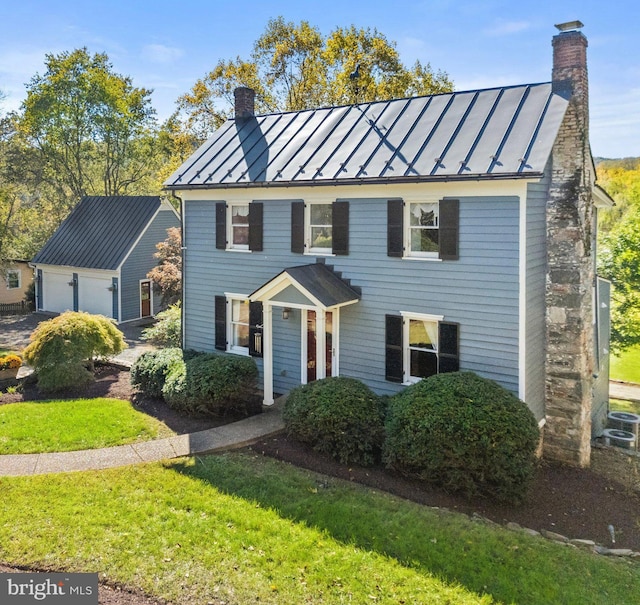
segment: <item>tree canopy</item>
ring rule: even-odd
[[[296,24],[279,17],[269,21],[264,32],[255,42],[249,59],[238,58],[219,61],[210,72],[197,82],[189,92],[178,99],[178,113],[185,127],[196,140],[203,140],[232,114],[234,89],[239,86],[247,86],[256,90],[256,109],[258,113],[299,110],[331,105],[347,104],[452,91],[453,85],[446,72],[432,70],[430,65],[418,62],[410,69],[402,63],[395,44],[376,29],[351,27],[347,28],[338,27],[326,37],[306,21]]]

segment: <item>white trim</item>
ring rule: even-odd
[[[146,317],[154,317],[154,311],[153,288],[153,282],[150,278],[139,279],[139,286],[138,290],[139,298],[139,318],[142,319]],[[149,281],[149,296],[150,314],[147,316],[142,316],[142,284]]]
[[[527,349],[527,329],[526,331],[527,313],[526,305],[527,299],[527,244],[528,240],[527,235],[527,205],[526,184],[525,190],[519,197],[519,300],[518,357],[518,396],[520,400],[526,401],[526,371]],[[545,330],[544,325],[539,328]]]
[[[236,200],[234,201],[225,203],[225,209],[226,217],[225,221],[226,225],[226,245],[225,249],[228,251],[243,252],[250,252],[249,243],[242,245],[233,245],[233,232],[232,213],[234,207],[247,207],[247,230],[249,230],[249,211],[250,201],[244,200]],[[248,235],[247,237],[247,243],[248,241]]]
[[[236,301],[250,303],[248,295],[228,293],[225,293],[227,308],[226,318],[227,318],[225,329],[226,331],[226,343],[227,341],[226,352],[243,356],[249,356],[249,346],[244,347],[233,345],[233,302]],[[247,319],[247,326],[250,327],[249,316]]]
[[[268,300],[263,303],[263,405],[273,405],[274,401],[273,390],[273,336],[272,305]]]
[[[428,204],[436,206],[437,218],[438,227],[430,229],[440,232],[439,226],[440,200],[425,199],[421,200],[417,200],[403,201],[403,243],[404,251],[403,258],[425,260],[439,260],[439,251],[422,252],[424,251],[412,251],[411,247],[412,235],[412,231],[417,228],[411,226],[411,204]]]
[[[332,329],[331,376],[339,376],[339,308],[325,310],[309,306],[307,307],[302,307],[301,318],[301,384],[307,384],[308,332],[307,327],[308,315],[308,311],[314,311],[316,314],[316,333],[318,336],[316,339],[316,380],[326,377],[326,361],[325,357],[326,351],[326,313],[332,313]],[[320,324],[324,322],[324,328],[320,337]]]
[[[21,289],[22,285],[22,271],[19,269],[7,269],[5,273],[6,282],[6,286],[7,290],[17,290]],[[13,274],[17,275],[17,279],[18,283],[17,286],[13,286],[13,287],[9,285],[10,274]]]
[[[399,311],[399,313],[403,318],[414,319],[425,321],[432,321],[439,322],[444,321],[444,315],[427,314],[421,313],[417,313],[405,311]]]
[[[403,373],[404,379],[402,384],[409,385],[420,381],[422,377],[412,377],[410,372],[411,368],[410,325],[411,320],[435,323],[439,334],[439,323],[444,320],[444,315],[439,315],[419,313],[415,313],[404,311],[400,311],[403,321],[402,348],[403,360]],[[436,364],[438,364],[439,356],[439,342],[437,342],[434,352],[436,359]]]

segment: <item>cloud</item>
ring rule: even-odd
[[[490,28],[487,28],[483,30],[485,34],[494,37],[507,36],[519,33],[528,29],[531,27],[531,23],[526,21],[508,21],[500,20],[497,24]]]
[[[179,48],[166,46],[161,44],[150,44],[143,47],[142,52],[143,58],[153,63],[167,64],[172,63],[184,55],[184,51]]]

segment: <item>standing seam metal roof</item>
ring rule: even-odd
[[[82,198],[78,204],[34,258],[33,263],[97,269],[114,270],[119,267],[160,206],[161,200],[156,196],[88,196]]]
[[[542,174],[568,103],[565,98],[553,93],[551,83],[542,83],[453,93],[259,116],[228,121],[183,164],[164,184],[169,189],[211,188],[258,185],[332,184],[384,180],[430,180],[472,177],[524,177]]]

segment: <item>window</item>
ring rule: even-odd
[[[405,248],[409,256],[428,257],[438,258],[439,248],[439,207],[438,203],[412,203],[405,204],[405,207],[408,212],[408,216],[405,222],[407,226]]]
[[[218,202],[216,206],[216,249],[226,250],[263,251],[263,204],[259,202],[236,202],[232,203]]]
[[[228,298],[229,312],[229,321],[227,341],[229,351],[239,353],[248,354],[249,340],[249,303],[248,299]]]
[[[331,203],[324,203],[314,202],[310,203],[300,202],[293,202],[291,208],[291,252],[305,254],[347,255],[349,246],[349,201],[336,201]]]
[[[19,289],[21,286],[21,272],[18,270],[8,270],[6,274],[6,281],[8,289]]]
[[[387,253],[390,257],[453,260],[459,259],[458,245],[459,227],[459,201],[454,199],[443,199],[439,201],[404,201],[400,199],[394,199],[387,202]]]
[[[224,296],[215,296],[215,349],[243,355],[250,355],[256,357],[262,357],[262,332],[263,314],[261,302],[250,302],[247,297],[241,294],[228,294]]]
[[[409,384],[438,373],[457,371],[459,367],[458,323],[444,322],[442,316],[403,312],[399,315],[387,315],[385,328],[386,348],[386,367],[385,378],[390,381]]]

